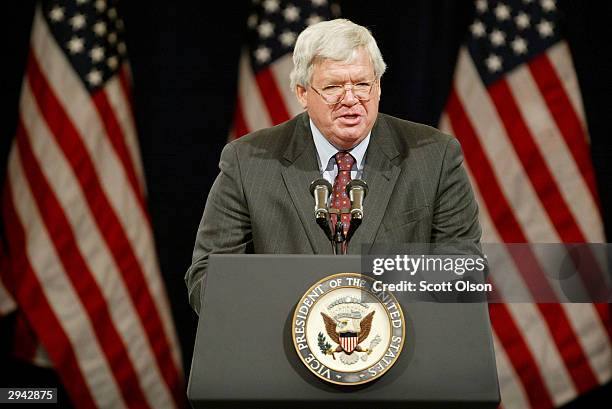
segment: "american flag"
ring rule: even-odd
[[[560,17],[555,0],[477,0],[475,4],[475,17],[466,42],[460,50],[452,88],[440,125],[441,129],[458,137],[464,150],[466,164],[480,207],[480,219],[483,230],[483,242],[531,243],[600,243],[605,241],[581,97],[568,46],[561,36]],[[608,304],[519,303],[490,305],[490,310],[503,407],[509,408],[550,408],[559,406],[612,378],[612,329]],[[541,262],[534,253],[533,263]]]
[[[248,44],[243,53],[240,61],[238,94],[234,119],[234,127],[230,139],[242,136],[250,132],[284,122],[303,110],[289,86],[289,75],[293,67],[292,56],[293,47],[298,34],[308,26],[330,18],[338,13],[336,4],[323,0],[282,1],[278,0],[254,0],[251,4],[251,11],[248,18]]]
[[[2,205],[7,244],[4,250],[2,277],[20,312],[17,331],[29,331],[46,353],[75,405],[79,407],[140,407],[163,408],[182,406],[184,402],[180,353],[168,302],[156,258],[152,231],[145,200],[145,185],[131,105],[130,80],[123,26],[115,1],[96,0],[44,1],[37,5],[32,28],[28,61],[22,87],[17,130],[9,158]]]
[[[6,287],[2,280],[2,274],[0,274],[0,318],[9,314],[15,311],[17,307],[15,301]],[[7,258],[2,247],[2,243],[0,243],[0,272],[8,268]]]

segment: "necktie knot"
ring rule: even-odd
[[[355,159],[350,153],[346,152],[338,152],[335,156],[335,158],[338,168],[339,171],[350,171],[355,163]]]

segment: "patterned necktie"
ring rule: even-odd
[[[351,170],[355,162],[355,158],[348,152],[339,152],[335,155],[335,159],[338,166],[338,172],[333,185],[333,189],[331,207],[336,209],[345,210],[350,209],[350,200],[345,190],[347,185],[351,180]],[[348,231],[350,220],[350,213],[347,212],[341,215],[341,220],[343,224],[345,236]],[[331,214],[332,226],[332,231],[335,231],[335,227],[337,222],[337,214]]]

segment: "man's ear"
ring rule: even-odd
[[[303,109],[307,109],[307,90],[304,86],[300,85],[296,85],[296,94],[297,98]]]

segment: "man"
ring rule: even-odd
[[[341,208],[347,204],[344,188],[349,180],[358,177],[367,181],[370,190],[365,200],[363,222],[352,238],[349,253],[355,254],[371,244],[465,242],[478,246],[480,237],[476,203],[462,163],[461,148],[455,139],[432,128],[377,113],[381,94],[380,80],[386,67],[374,38],[367,29],[344,19],[316,23],[302,32],[296,41],[291,86],[305,112],[280,125],[252,133],[227,145],[222,152],[219,166],[221,171],[210,192],[196,239],[192,264],[186,275],[190,304],[199,313],[201,286],[210,255],[218,253],[281,253],[332,254],[330,242],[313,218],[314,201],[308,187],[313,180],[323,177],[333,184],[332,207]]]

